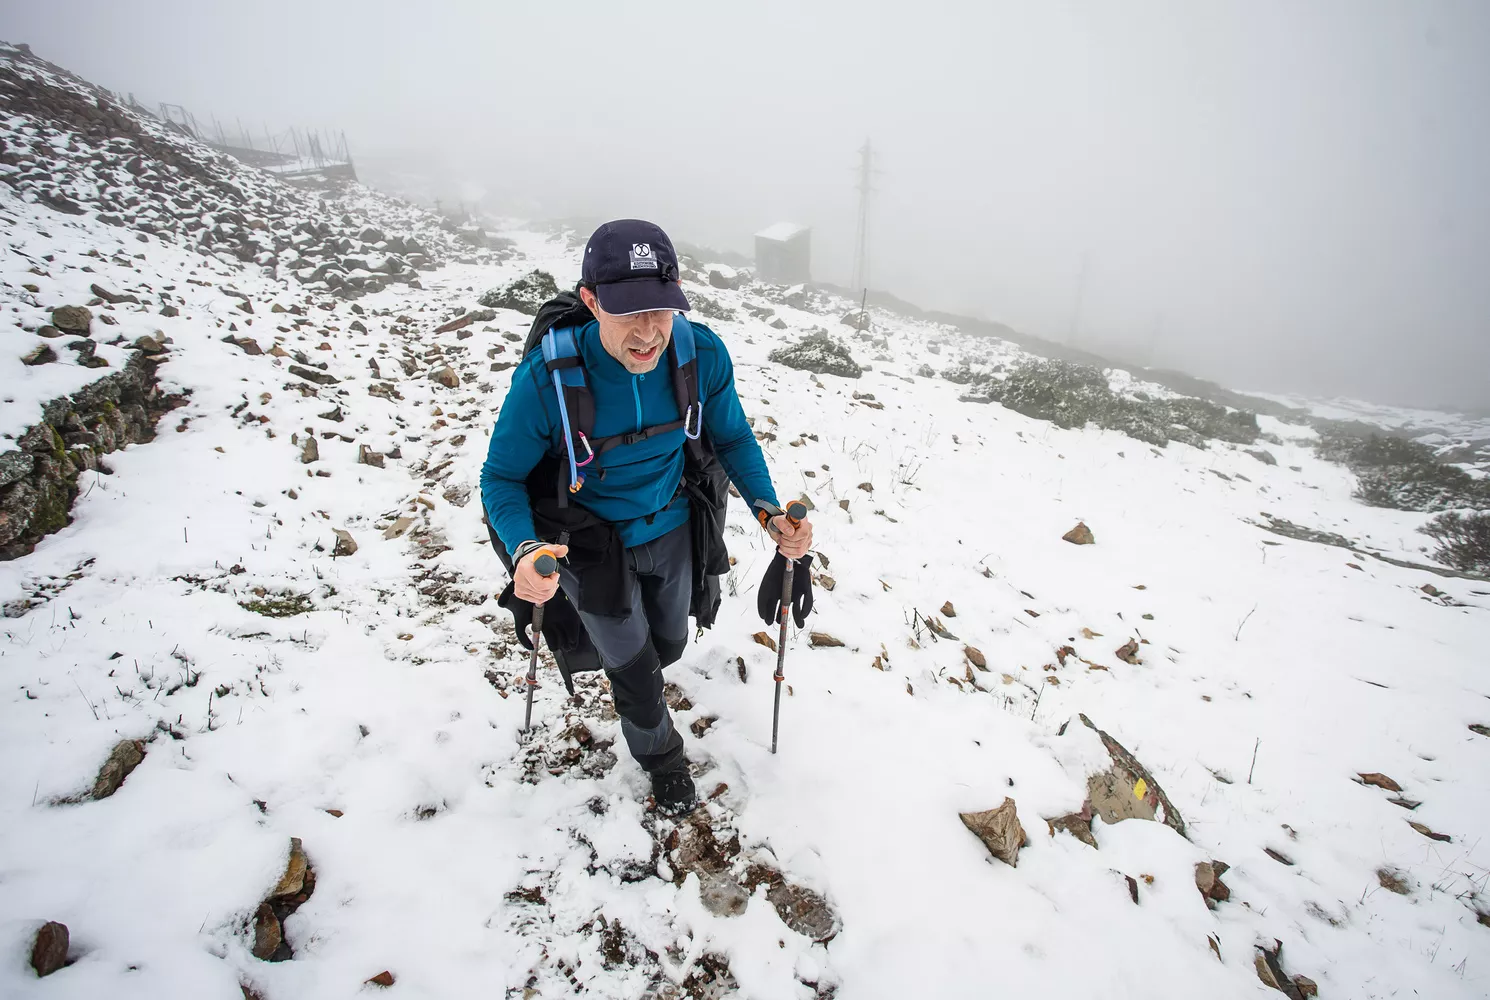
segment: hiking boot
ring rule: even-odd
[[[666,816],[678,816],[690,812],[697,804],[696,790],[689,770],[688,763],[684,760],[674,767],[667,770],[653,773],[652,778],[653,795],[658,812]]]

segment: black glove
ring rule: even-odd
[[[521,645],[529,651],[533,649],[533,641],[529,634],[532,622],[534,605],[516,597],[514,584],[510,581],[498,599],[498,605],[513,615],[516,634]]]
[[[778,623],[781,607],[786,559],[778,550],[768,568],[758,591],[758,612],[767,625]],[[812,555],[808,554],[799,559],[793,573],[793,591],[791,597],[793,617],[797,626],[801,628],[813,606],[811,571]]]

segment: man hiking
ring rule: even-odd
[[[542,309],[497,420],[480,480],[486,518],[513,566],[511,596],[532,605],[546,605],[562,587],[557,605],[572,605],[606,672],[628,749],[650,777],[658,809],[672,815],[692,810],[697,800],[682,741],[664,701],[662,667],[678,659],[687,643],[689,613],[710,625],[718,600],[716,575],[711,607],[699,592],[701,574],[727,569],[723,549],[723,487],[708,492],[704,467],[722,470],[788,560],[806,555],[812,543],[812,525],[782,516],[763,456],[735,390],[731,357],[719,336],[681,315],[691,308],[680,286],[676,253],[667,235],[655,224],[621,219],[597,228],[584,250],[578,301]],[[533,564],[544,551],[559,558],[557,572],[543,577]]]

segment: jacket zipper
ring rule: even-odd
[[[638,375],[633,376],[632,387],[635,406],[636,424],[636,431],[639,432],[643,429],[642,416],[642,406],[639,393],[639,383],[644,376]]]

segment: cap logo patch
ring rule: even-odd
[[[631,245],[630,256],[630,270],[657,270],[659,266],[657,261],[653,258],[651,244],[643,243],[635,243]]]

